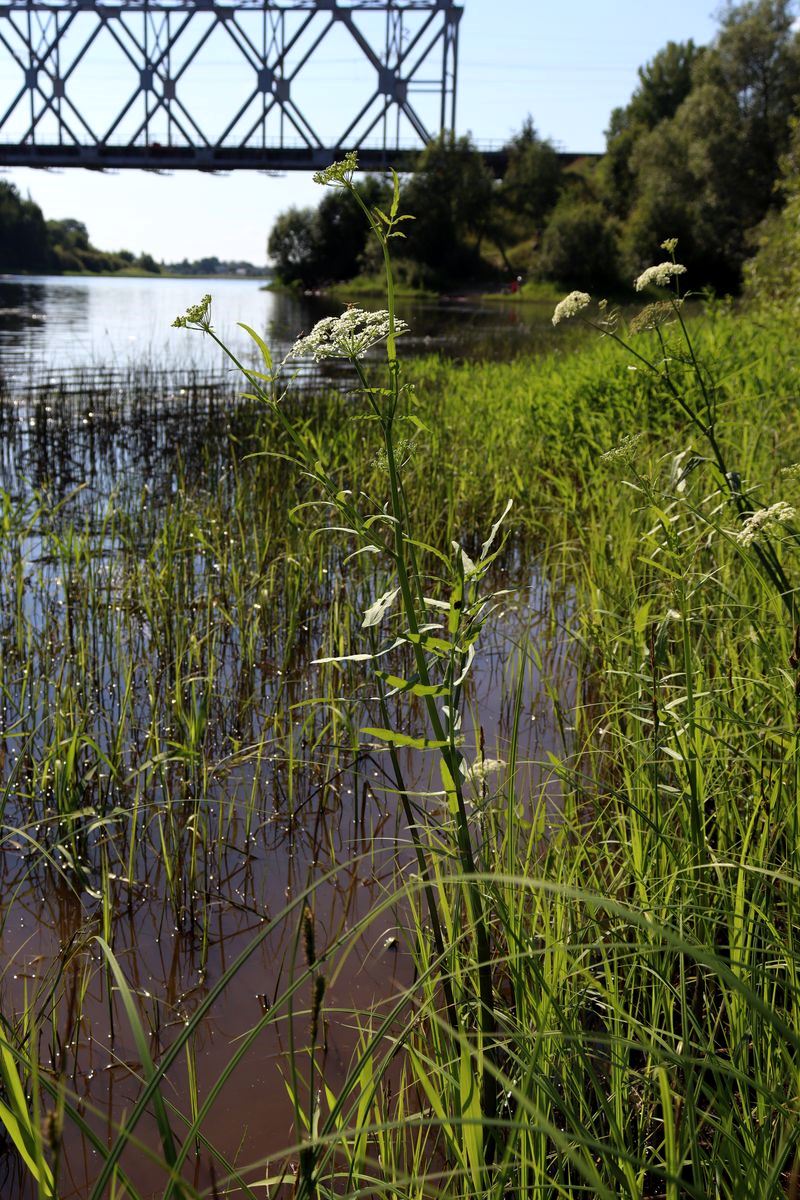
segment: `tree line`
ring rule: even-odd
[[[724,8],[715,40],[707,47],[670,42],[638,72],[638,84],[628,104],[611,112],[604,155],[563,168],[554,145],[539,136],[530,118],[507,144],[507,170],[496,182],[470,138],[443,137],[425,149],[404,185],[404,210],[414,216],[401,249],[403,278],[408,284],[440,288],[497,277],[498,273],[612,290],[623,286],[660,255],[665,237],[679,238],[681,259],[691,270],[693,283],[731,292],[760,271],[744,266],[757,250],[763,259],[772,240],[796,228],[800,142],[796,121],[800,107],[800,42],[792,0],[750,0]],[[311,288],[377,270],[355,201],[345,193],[329,192],[315,208],[292,208],[279,216],[268,238],[268,251],[283,282]],[[358,185],[367,204],[382,204],[387,198],[387,182],[369,175]],[[785,263],[780,251],[772,251],[776,263]]]
[[[15,272],[59,273],[67,271],[104,273],[131,270],[159,273],[162,269],[148,253],[137,255],[127,250],[108,252],[99,250],[91,243],[86,225],[77,219],[46,220],[39,206],[29,198],[23,198],[14,184],[0,179],[0,272]]]
[[[22,197],[15,185],[5,180],[0,180],[0,272],[67,273],[138,273],[198,276],[235,275],[263,276],[264,270],[248,262],[219,260],[216,256],[207,256],[191,262],[186,259],[173,263],[158,262],[147,252],[137,254],[125,249],[112,252],[100,250],[91,243],[88,230],[84,223],[76,219],[46,220],[39,206],[33,201]]]

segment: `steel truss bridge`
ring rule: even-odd
[[[459,20],[464,9],[452,0],[80,0],[0,0],[0,162],[2,166],[229,170],[239,168],[267,170],[317,169],[345,150],[357,149],[363,167],[407,166],[419,149],[442,131],[455,128]]]

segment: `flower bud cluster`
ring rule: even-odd
[[[210,294],[206,294],[198,304],[189,306],[186,310],[185,315],[176,317],[171,327],[180,328],[199,327],[204,328],[209,325],[208,314],[212,298]]]
[[[358,169],[357,153],[351,151],[346,154],[343,160],[333,163],[324,169],[313,174],[313,181],[319,185],[348,186],[351,182],[353,175]]]

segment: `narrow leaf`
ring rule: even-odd
[[[513,505],[513,499],[509,499],[503,512],[493,526],[488,537],[482,546],[480,556],[481,561],[485,558],[494,541],[501,526]]]
[[[272,372],[273,362],[272,357],[270,352],[264,341],[257,332],[244,322],[238,322],[239,326],[249,334],[260,350],[262,357],[268,372]]]
[[[362,628],[368,628],[378,625],[384,616],[392,607],[400,591],[399,587],[386,592],[373,603],[365,612],[362,624]]]

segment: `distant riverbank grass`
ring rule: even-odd
[[[785,1200],[800,1179],[797,1062],[800,1051],[800,813],[793,585],[800,500],[799,357],[789,324],[714,307],[691,320],[687,339],[664,293],[629,328],[577,297],[565,310],[603,322],[604,337],[539,359],[461,366],[434,357],[405,363],[389,274],[388,313],[329,319],[299,343],[282,374],[256,335],[260,366],[245,371],[248,399],[231,411],[223,464],[179,478],[161,509],[122,489],[100,522],[6,505],[0,577],[8,650],[0,665],[22,767],[5,773],[5,836],[16,856],[24,834],[36,839],[29,870],[98,898],[82,928],[104,965],[69,944],[86,995],[91,977],[114,986],[117,1031],[135,1040],[141,1090],[107,1144],[85,1120],[68,1039],[56,1067],[30,1054],[36,1020],[81,1019],[62,974],[2,1024],[4,1103],[0,1118],[44,1196],[56,1194],[63,1119],[94,1145],[100,1174],[91,1197],[138,1194],[126,1176],[144,1113],[153,1114],[164,1170],[160,1196],[195,1200],[203,1185],[178,1177],[186,1162],[213,1162],[212,1189],[281,1200],[561,1197]],[[323,829],[288,901],[248,935],[250,954],[277,928],[290,931],[278,979],[245,1029],[234,1029],[223,1075],[198,1084],[195,1038],[217,997],[237,989],[246,960],[227,959],[177,1019],[168,1048],[152,1039],[154,981],[143,991],[114,917],[137,903],[138,871],[177,924],[187,921],[203,972],[226,910],[242,911],[238,847],[279,821],[293,832]],[[213,1105],[245,1054],[274,1029],[294,1113],[294,1146],[254,1164],[217,1142]],[[387,923],[414,961],[414,980],[353,1011],[335,986],[361,931],[384,942]],[[538,606],[492,675],[508,736],[484,745],[468,672],[498,619],[491,606],[525,603],[532,583]],[[398,858],[369,917],[331,922],[320,945],[326,871],[359,891],[390,842]],[[280,385],[307,355],[350,358],[355,394],[283,395]],[[363,756],[381,777],[356,775],[366,806],[382,815],[375,842],[332,822],[344,803],[335,785]],[[529,681],[538,679],[557,732],[532,765],[524,760],[522,731],[539,712]],[[102,709],[82,685],[112,671],[120,700]],[[385,337],[388,357],[379,370],[360,351]],[[358,1050],[337,1074],[343,1030],[352,1030]],[[182,322],[212,331],[206,298]],[[382,250],[402,211],[396,207],[377,223]],[[41,543],[34,566],[23,556],[33,530]],[[41,681],[58,680],[56,705]],[[256,397],[264,410],[241,425]]]
[[[358,299],[385,299],[385,282],[382,275],[376,274],[363,274],[342,282],[327,284],[314,289],[321,294],[339,299],[346,303]],[[435,299],[439,294],[435,291],[405,283],[397,283],[395,290],[396,299]],[[304,290],[298,280],[290,284],[283,283],[279,280],[274,280],[264,285],[263,290],[290,293],[300,293]]]

